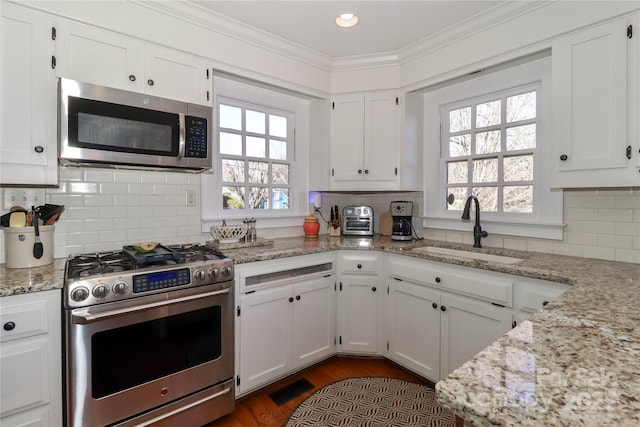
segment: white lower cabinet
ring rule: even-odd
[[[386,308],[385,316],[386,334],[388,338],[388,358],[434,381],[444,377],[470,359],[510,329],[513,321],[511,291],[513,284],[509,278],[481,272],[471,268],[442,266],[438,263],[401,257],[394,257],[389,260],[388,302],[384,303]],[[464,295],[472,295],[480,290],[482,294],[476,299]]]
[[[295,272],[308,267],[313,270],[316,266],[295,266],[295,261],[293,265],[287,265],[285,270],[263,270],[264,266],[260,266],[261,270],[254,275],[250,265],[237,266],[245,273],[240,273],[240,281],[260,276],[265,278],[265,283],[254,286],[262,289],[251,290],[248,286],[240,284],[241,291],[238,304],[238,314],[236,326],[239,330],[238,341],[239,364],[238,368],[236,394],[241,395],[283,377],[303,367],[335,354],[335,280],[332,263],[322,263],[318,265],[331,265],[331,270],[313,272],[299,275]],[[278,262],[272,266],[278,269]]]
[[[0,298],[0,313],[2,328],[0,335],[0,422],[3,427],[24,426],[49,426],[53,427],[62,425],[62,383],[60,290],[48,291]]]
[[[353,251],[347,251],[338,253],[338,265],[339,270],[337,299],[338,311],[338,351],[347,353],[374,354],[379,354],[380,312],[380,298],[378,269],[380,258],[380,253]]]

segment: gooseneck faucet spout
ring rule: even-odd
[[[463,212],[461,219],[465,220],[470,220],[470,214],[471,202],[475,200],[475,214],[474,237],[474,241],[473,248],[482,248],[481,242],[481,238],[489,236],[487,232],[482,230],[480,223],[480,207],[479,202],[476,196],[472,194],[467,198]]]

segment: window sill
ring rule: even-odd
[[[306,215],[301,215],[291,214],[286,216],[253,216],[257,220],[256,225],[256,229],[270,228],[293,227],[298,226],[302,227]],[[201,223],[202,228],[201,231],[205,233],[209,233],[211,225],[220,225],[222,218],[202,218]],[[228,216],[224,218],[231,223],[240,223],[247,217],[251,218],[252,216],[248,215],[237,217]]]
[[[548,239],[559,240],[563,240],[563,234],[564,224],[548,223],[534,223],[504,222],[492,220],[481,220],[482,228],[490,234],[495,234],[511,236]],[[422,217],[423,223],[423,227],[428,228],[459,231],[473,231],[474,221],[463,221],[458,218],[426,217]]]

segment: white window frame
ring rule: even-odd
[[[306,174],[308,158],[309,134],[309,113],[308,100],[274,89],[253,85],[243,81],[217,76],[213,77],[214,94],[213,105],[213,120],[214,138],[213,148],[214,156],[212,173],[202,174],[201,178],[202,222],[202,232],[208,232],[211,225],[219,225],[223,218],[235,223],[247,217],[258,218],[257,227],[262,228],[300,226],[308,211],[308,178]],[[290,204],[289,209],[269,209],[265,210],[255,209],[223,209],[221,201],[222,197],[222,185],[221,160],[218,137],[218,110],[219,99],[236,101],[242,104],[263,106],[271,110],[293,113],[293,123],[287,123],[292,133],[289,143],[290,168],[289,173],[289,194]]]
[[[482,227],[491,234],[563,240],[563,192],[551,190],[549,169],[553,164],[551,160],[552,147],[551,132],[551,59],[547,57],[523,64],[502,68],[498,71],[470,78],[460,82],[424,93],[424,190],[425,202],[423,226],[427,228],[461,231],[473,230],[473,223],[460,220],[461,211],[448,211],[444,194],[446,186],[446,159],[442,157],[441,124],[446,121],[441,116],[443,105],[452,105],[470,99],[475,103],[485,96],[490,96],[514,88],[539,85],[537,96],[537,123],[536,127],[537,141],[534,156],[534,210],[531,214],[490,212],[481,211]]]

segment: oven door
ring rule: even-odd
[[[143,297],[86,308],[66,311],[66,378],[67,396],[66,417],[69,427],[112,424],[150,411],[166,405],[175,411],[176,403],[232,378],[234,371],[233,281],[223,285],[211,285]],[[216,395],[230,395],[231,407],[229,411],[233,410],[233,383],[229,382],[225,389],[212,391]]]

